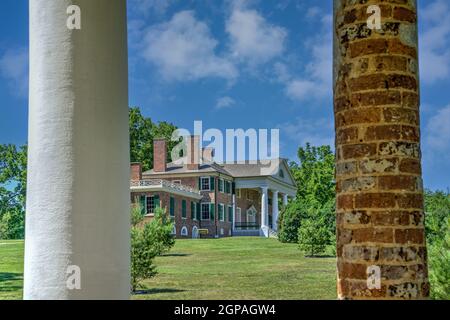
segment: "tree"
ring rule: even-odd
[[[162,209],[158,207],[155,211],[154,218],[149,222],[145,223],[140,206],[134,206],[131,210],[131,283],[132,291],[135,292],[138,287],[142,287],[142,280],[154,277],[157,273],[154,263],[154,258],[168,251],[173,247],[175,240],[172,234],[173,224],[167,216],[167,213]]]
[[[0,145],[0,239],[20,239],[24,237],[24,220],[25,208],[27,164],[27,146],[25,145],[18,148],[13,145]]]
[[[424,195],[425,201],[425,227],[427,240],[430,245],[445,238],[447,230],[447,226],[446,222],[450,217],[450,194],[442,191],[434,191],[426,190]]]
[[[326,246],[329,242],[330,238],[330,234],[325,225],[324,219],[319,215],[312,215],[309,219],[302,221],[301,225],[298,230],[298,240],[299,248],[307,254],[312,257],[325,253]]]
[[[435,239],[433,244],[429,245],[429,265],[430,269],[429,276],[431,288],[431,296],[433,299],[446,300],[450,300],[450,218],[448,218],[444,226],[445,230],[444,237],[441,239]]]
[[[154,277],[157,273],[156,268],[154,265],[154,259],[157,255],[153,249],[152,244],[149,240],[151,237],[149,233],[148,224],[142,226],[144,219],[141,213],[141,209],[138,205],[131,208],[131,288],[134,293],[141,284],[142,280]]]
[[[314,147],[307,143],[305,148],[300,147],[298,151],[299,162],[291,162],[290,167],[298,187],[297,197],[281,210],[279,221],[279,230],[278,237],[280,241],[294,243],[298,242],[298,230],[304,220],[310,218],[308,212],[315,212],[322,216],[326,227],[330,234],[335,234],[335,194],[334,171],[334,155],[329,146]]]
[[[143,169],[144,171],[149,170],[153,167],[153,140],[156,138],[165,138],[168,142],[168,155],[167,159],[171,162],[171,151],[178,142],[179,141],[171,141],[172,133],[177,129],[174,125],[167,122],[153,123],[151,119],[144,117],[138,107],[130,108],[129,115],[130,137],[130,154],[131,162],[138,162],[142,163]]]

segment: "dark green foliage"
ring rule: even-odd
[[[156,138],[164,138],[168,143],[168,153],[167,157],[168,161],[171,161],[171,150],[180,142],[171,140],[173,132],[177,129],[175,126],[166,122],[153,123],[151,119],[144,117],[138,107],[130,108],[129,114],[130,134],[130,154],[131,162],[138,162],[142,163],[144,171],[150,170],[153,166],[153,140]]]
[[[24,223],[25,205],[26,185],[27,145],[18,148],[13,145],[0,145],[0,239],[22,239],[24,236]]]
[[[330,233],[327,229],[324,219],[324,217],[317,214],[311,213],[309,219],[302,221],[301,225],[298,230],[298,240],[299,248],[308,256],[312,257],[320,255],[324,253],[326,248],[330,241]]]
[[[447,219],[447,222],[445,226],[446,232],[445,237],[440,240],[436,240],[434,244],[428,246],[429,256],[429,278],[431,286],[431,296],[433,299],[446,300],[450,300],[450,219]]]
[[[149,278],[154,277],[157,273],[154,263],[154,258],[170,250],[175,243],[172,233],[173,224],[167,216],[163,209],[159,208],[155,209],[155,215],[151,222],[145,223],[139,206],[134,206],[131,211],[131,286],[133,293],[139,287],[143,287],[142,281]]]
[[[299,162],[291,162],[290,165],[293,175],[298,187],[297,197],[281,210],[279,221],[279,230],[278,236],[281,242],[297,243],[298,239],[298,230],[304,220],[310,219],[311,214],[320,216],[329,234],[333,235],[335,232],[335,194],[334,171],[334,155],[329,146],[314,147],[309,144],[304,148],[300,147],[298,152]]]
[[[425,224],[427,240],[429,244],[432,244],[443,239],[448,231],[446,222],[450,217],[450,194],[440,191],[435,191],[435,192],[427,190],[425,193]]]
[[[441,299],[450,300],[450,194],[440,191],[425,191],[425,225],[428,249],[429,265],[429,276],[431,287],[431,297],[434,299]]]

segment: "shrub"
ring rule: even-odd
[[[444,238],[429,246],[429,277],[431,288],[431,296],[433,299],[446,300],[450,300],[450,219],[447,219],[447,223],[445,224],[446,230],[446,234]]]
[[[131,288],[134,293],[138,287],[142,287],[142,280],[154,277],[157,273],[154,263],[154,258],[171,249],[175,241],[172,232],[173,225],[167,215],[165,211],[160,208],[156,209],[154,218],[148,223],[143,222],[144,219],[141,213],[139,206],[134,206],[131,211]]]
[[[320,217],[315,218],[311,217],[311,218],[304,221],[302,223],[298,230],[298,243],[301,250],[310,256],[313,257],[324,253],[327,245],[330,241],[330,234],[326,227],[324,223],[324,219]]]

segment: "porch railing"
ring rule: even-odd
[[[166,180],[158,179],[150,179],[152,180],[131,181],[130,186],[133,187],[164,187],[179,191],[186,192],[194,193],[200,195],[200,191],[197,189],[188,186],[175,183]]]
[[[236,230],[258,230],[260,229],[260,225],[257,223],[240,222],[236,222],[235,225]]]

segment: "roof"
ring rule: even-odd
[[[195,173],[211,173],[215,172],[231,176],[237,178],[253,177],[264,176],[270,176],[273,174],[267,173],[263,174],[264,170],[262,170],[268,166],[260,162],[255,163],[253,162],[235,162],[231,163],[222,163],[224,164],[213,163],[201,164],[198,170],[188,170],[183,164],[167,163],[167,170],[164,172],[156,172],[152,169],[143,173],[145,175],[157,175],[172,174]],[[285,161],[285,159],[279,159],[280,162]]]

